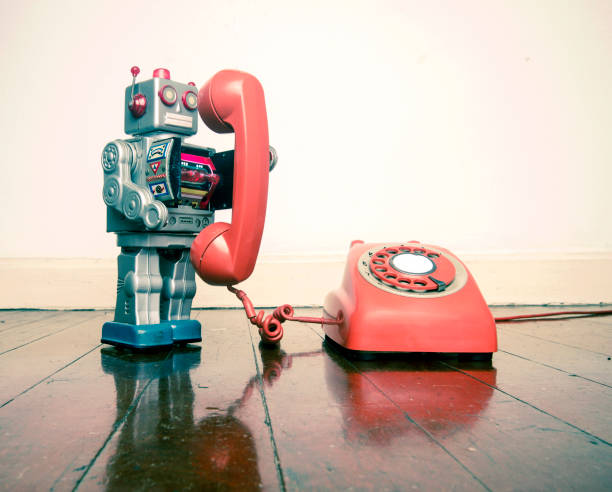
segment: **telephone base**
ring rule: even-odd
[[[172,320],[154,324],[134,325],[134,324],[114,322],[107,322],[103,324],[101,342],[111,345],[139,350],[155,349],[172,346],[174,344],[183,344],[201,341],[201,324],[195,320]]]
[[[342,285],[327,296],[324,305],[326,316],[333,318],[341,312],[344,320],[341,325],[324,325],[326,337],[348,351],[370,354],[426,353],[437,354],[457,354],[461,357],[487,359],[497,350],[497,338],[495,321],[472,276],[463,263],[449,251],[439,247],[412,242],[391,244],[366,244],[354,241],[350,249]]]
[[[377,351],[355,350],[349,349],[341,345],[326,335],[324,340],[325,346],[339,354],[351,360],[367,362],[367,361],[396,360],[400,357],[404,361],[407,357],[411,360],[423,360],[440,359],[444,360],[457,359],[463,362],[486,363],[490,363],[492,360],[493,353],[469,353],[427,352],[415,352]]]

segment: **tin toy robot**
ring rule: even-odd
[[[113,140],[104,147],[101,161],[104,174],[103,199],[107,207],[107,231],[116,233],[121,252],[118,258],[117,296],[114,321],[103,324],[102,343],[139,349],[153,348],[201,341],[201,324],[190,318],[191,304],[196,291],[195,271],[190,259],[190,248],[197,234],[214,222],[214,210],[233,208],[234,150],[217,153],[212,148],[195,146],[184,142],[184,138],[197,133],[198,95],[194,82],[184,84],[171,80],[169,71],[162,68],[155,69],[151,79],[136,84],[139,67],[132,67],[132,84],[125,89],[125,132],[134,138]],[[275,149],[269,146],[269,171],[277,162]]]
[[[132,85],[125,90],[125,132],[134,138],[114,140],[105,146],[102,153],[102,165],[104,173],[103,199],[107,207],[107,232],[116,232],[119,245],[117,294],[114,321],[104,323],[101,342],[135,348],[158,347],[201,340],[201,324],[190,318],[191,303],[196,291],[195,274],[189,259],[189,249],[196,234],[215,219],[209,201],[219,180],[211,158],[215,153],[213,149],[184,144],[183,138],[197,133],[197,90],[194,83],[185,84],[172,81],[167,69],[155,69],[152,79],[137,83],[138,66],[131,69],[133,77]]]

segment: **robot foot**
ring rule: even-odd
[[[195,320],[173,320],[162,322],[158,324],[152,324],[136,325],[127,323],[111,322],[103,323],[101,342],[116,346],[140,350],[157,349],[172,347],[173,343],[182,344],[192,342],[201,341],[201,324]]]
[[[200,321],[188,319],[189,320],[170,320],[166,322],[171,326],[171,333],[172,341],[177,344],[183,344],[193,342],[199,342],[202,340],[201,335],[201,326]]]
[[[150,324],[136,325],[127,323],[113,322],[105,322],[102,328],[102,333],[101,342],[121,347],[125,347],[144,350],[149,349],[169,347],[173,345],[172,334],[172,329],[170,324],[166,322],[157,324]]]

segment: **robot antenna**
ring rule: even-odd
[[[138,66],[133,66],[130,71],[133,77],[132,85],[131,90],[131,100],[130,104],[133,105],[134,101],[134,93],[135,81],[136,77],[140,72],[140,70]]]
[[[133,77],[131,89],[131,93],[130,102],[128,103],[128,107],[130,111],[135,118],[138,118],[142,116],[146,110],[147,103],[146,98],[143,94],[138,94],[134,95],[135,83],[136,76],[141,72],[138,66],[133,66],[130,71]]]

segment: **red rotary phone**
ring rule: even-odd
[[[345,349],[362,352],[379,352],[463,353],[482,358],[489,358],[497,349],[497,342],[495,321],[471,274],[462,262],[448,250],[435,246],[421,244],[415,241],[389,244],[365,244],[361,241],[354,241],[351,246],[341,287],[327,295],[324,305],[325,312],[331,314],[342,312],[347,322],[337,325],[325,325],[326,337]]]

